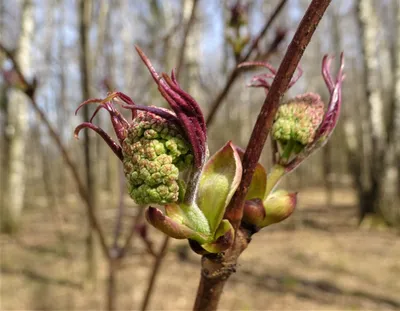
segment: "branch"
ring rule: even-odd
[[[280,100],[289,86],[290,81],[307,46],[319,22],[330,3],[332,0],[313,0],[309,6],[288,48],[262,107],[255,125],[245,153],[243,159],[243,174],[241,182],[232,200],[225,216],[232,224],[235,230],[235,238],[233,246],[224,253],[218,256],[204,255],[202,259],[202,269],[200,283],[195,303],[194,310],[209,311],[213,311],[217,309],[218,303],[221,296],[224,285],[231,274],[235,271],[238,258],[242,252],[246,249],[253,233],[239,226],[242,218],[244,201],[256,166],[271,128]]]
[[[119,257],[123,258],[124,257],[131,246],[131,242],[134,235],[144,212],[145,208],[146,207],[140,206],[136,207],[139,209],[138,213],[133,220],[131,226],[130,230],[127,236],[126,236],[124,244],[120,251]]]
[[[0,44],[0,50],[4,52],[4,53],[9,59],[12,62],[14,69],[20,80],[24,85],[26,89],[24,91],[28,96],[29,97],[33,96],[35,90],[34,85],[34,84],[29,83],[23,74],[18,62],[17,61],[13,52],[5,47],[1,42]]]
[[[249,141],[247,148],[243,157],[243,176],[240,184],[230,203],[226,216],[231,222],[235,230],[239,228],[243,213],[243,207],[245,198],[256,166],[258,162],[266,140],[268,136],[277,110],[281,99],[288,87],[291,79],[307,46],[308,45],[317,26],[325,11],[332,0],[313,0],[309,6],[288,48],[265,100],[258,117]]]
[[[38,105],[34,96],[36,88],[35,83],[29,83],[23,73],[12,52],[7,49],[0,42],[0,48],[8,57],[12,63],[17,74],[26,86],[24,92],[30,100],[31,103],[34,109],[38,114],[48,131],[50,135],[60,152],[67,166],[70,170],[77,186],[79,194],[87,206],[90,221],[92,225],[98,233],[102,249],[106,257],[108,257],[108,249],[104,234],[101,228],[97,218],[90,205],[88,195],[85,187],[79,175],[77,167],[70,156],[66,148],[62,142],[59,135],[51,124],[45,113]]]
[[[237,77],[238,77],[239,71],[235,65],[229,74],[225,85],[220,92],[211,105],[211,109],[209,114],[206,120],[208,126],[212,123],[217,112],[227,94]],[[287,1],[288,0],[282,0],[275,9],[270,17],[267,21],[262,29],[259,34],[258,34],[249,48],[248,52],[237,61],[237,64],[248,60],[253,52],[253,51],[257,49],[259,42],[262,38],[267,32],[283,8]],[[274,41],[269,49],[269,52],[276,48],[279,42]]]
[[[120,186],[119,197],[117,212],[117,216],[116,223],[114,229],[114,238],[113,245],[111,251],[110,257],[118,257],[120,252],[118,242],[121,234],[122,228],[122,223],[124,212],[124,204],[125,182],[125,177],[123,172],[121,168],[119,167],[118,166],[119,176],[119,181]]]
[[[159,251],[156,256],[150,279],[144,298],[140,311],[145,311],[147,310],[157,277],[160,270],[161,264],[166,255],[170,238],[170,237],[166,235],[161,246]]]

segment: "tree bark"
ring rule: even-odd
[[[90,99],[90,55],[89,32],[92,7],[92,0],[81,0],[79,14],[80,12],[80,23],[79,27],[80,35],[80,60],[81,82],[82,100]],[[90,209],[96,209],[96,186],[92,161],[93,153],[93,145],[90,136],[89,131],[84,131],[84,156],[86,184]],[[95,237],[93,225],[88,216],[88,230],[86,238],[87,279],[89,281],[95,281],[96,277],[96,260]],[[89,106],[85,105],[83,108],[84,120],[90,120],[90,113]]]
[[[398,77],[400,75],[398,65],[399,59],[399,47],[397,46],[395,53],[396,57],[395,66],[395,77],[393,103],[390,114],[392,119],[389,121],[390,127],[385,127],[384,101],[381,92],[381,75],[378,58],[379,54],[379,47],[377,43],[379,40],[379,35],[378,31],[380,27],[379,18],[373,0],[359,0],[358,15],[361,33],[362,47],[364,67],[364,76],[365,90],[369,107],[368,112],[370,135],[364,143],[369,145],[370,155],[366,155],[370,160],[366,162],[370,168],[369,180],[368,185],[360,184],[360,190],[358,188],[360,208],[360,221],[369,215],[382,217],[385,222],[389,224],[393,223],[400,214],[397,212],[400,200],[398,196],[399,178],[399,173],[397,163],[397,146],[400,124],[398,96],[400,95]]]
[[[25,139],[28,128],[28,108],[26,95],[19,90],[11,89],[9,93],[6,122],[6,128],[5,155],[7,163],[6,165],[7,169],[4,188],[5,188],[2,209],[2,230],[10,233],[16,231],[20,223],[22,211],[24,204],[24,197],[26,180],[25,155],[25,149],[26,143]],[[21,30],[16,58],[25,74],[28,76],[32,65],[31,48],[33,40],[34,30],[34,14],[33,5],[31,0],[25,0],[23,5]]]
[[[396,21],[397,41],[395,47],[393,65],[394,71],[393,96],[390,115],[392,119],[389,122],[390,126],[388,129],[388,140],[387,147],[385,151],[382,185],[380,193],[380,201],[381,209],[385,218],[392,225],[400,225],[400,196],[399,192],[400,186],[400,175],[398,162],[400,159],[400,37],[400,4],[398,4],[396,11]]]
[[[380,89],[380,74],[378,56],[378,36],[379,22],[377,12],[374,7],[374,0],[360,0],[358,9],[359,11],[359,20],[361,28],[362,44],[364,66],[365,70],[364,75],[364,79],[369,109],[369,114],[371,130],[371,142],[374,147],[373,158],[374,171],[378,172],[382,165],[381,158],[383,154],[385,146],[385,122],[383,112],[383,101]]]

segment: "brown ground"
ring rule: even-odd
[[[299,208],[294,216],[283,223],[264,230],[255,236],[249,248],[241,258],[237,273],[229,280],[219,310],[400,310],[400,235],[388,230],[361,230],[356,227],[356,211],[354,207],[354,197],[350,191],[337,191],[333,208],[324,207],[324,194],[316,188],[301,192]],[[83,246],[85,230],[83,212],[77,207],[71,210],[63,209],[57,214],[37,199],[34,206],[26,210],[22,232],[15,238],[1,236],[1,310],[104,310],[104,282],[107,267],[100,259],[97,285],[93,288],[82,286],[85,275],[84,254]],[[150,310],[191,310],[199,275],[199,257],[193,254],[184,260],[178,259],[178,251],[185,243],[181,241],[172,241],[169,254],[165,260]],[[119,293],[118,302],[119,310],[138,310],[153,259],[150,255],[144,253],[144,247],[140,240],[134,240],[135,246],[119,274]],[[102,217],[108,223],[112,217],[111,209],[103,211]],[[161,237],[152,231],[152,235],[158,241]]]

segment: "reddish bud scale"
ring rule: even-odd
[[[140,48],[136,47],[136,49],[158,86],[158,88],[161,94],[166,100],[176,115],[188,141],[192,147],[194,158],[194,165],[197,169],[201,169],[205,162],[207,148],[206,143],[207,141],[206,126],[204,118],[198,103],[187,93],[181,89],[175,77],[174,72],[171,73],[171,77],[164,73],[160,76],[155,70],[150,61]]]

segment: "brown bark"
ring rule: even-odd
[[[193,310],[198,311],[213,311],[217,309],[225,284],[232,273],[236,271],[237,260],[240,255],[247,247],[250,240],[251,232],[244,229],[239,229],[237,232],[234,244],[223,254],[203,255],[201,264],[202,264],[200,281],[195,303]]]

